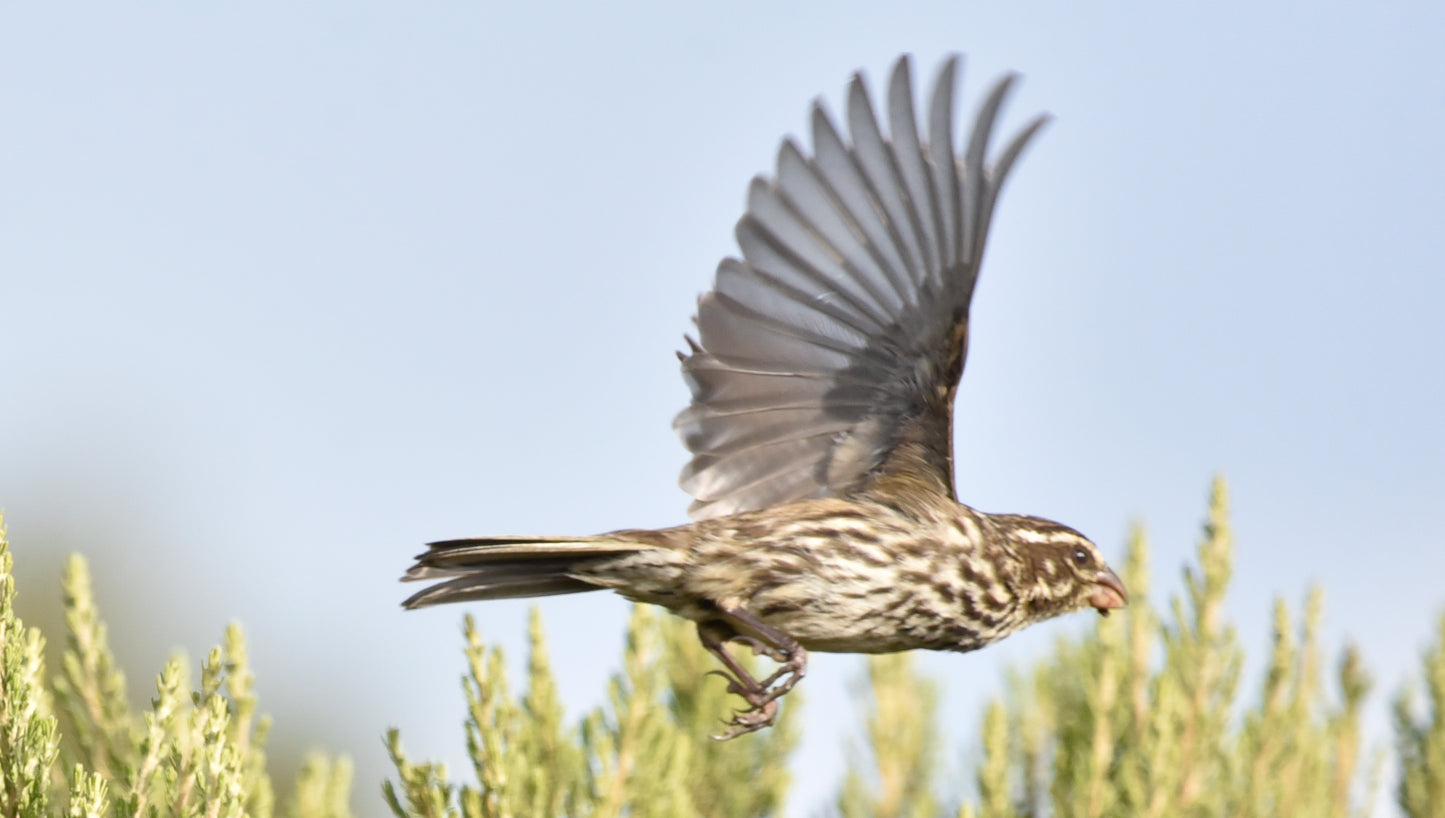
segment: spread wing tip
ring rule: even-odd
[[[917,463],[936,478],[941,489],[951,491],[951,399],[966,347],[967,313],[998,190],[1023,148],[1051,118],[1046,114],[1034,117],[989,160],[989,143],[1004,101],[1021,77],[1009,71],[985,89],[960,151],[952,142],[962,56],[947,55],[922,106],[914,106],[911,55],[904,54],[893,63],[877,111],[863,71],[853,73],[847,87],[839,129],[821,98],[811,103],[812,154],[792,138],[781,142],[772,178],[756,177],[749,186],[747,208],[734,229],[743,255],[721,262],[713,291],[698,299],[698,337],[687,336],[688,350],[677,353],[694,402],[673,424],[695,456],[680,481],[694,498],[692,517],[701,518],[859,489],[880,473],[905,438],[922,450]]]

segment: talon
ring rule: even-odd
[[[724,741],[771,726],[776,720],[778,705],[776,701],[769,700],[749,710],[736,712],[728,723],[735,726],[723,734],[711,736],[715,740]]]
[[[726,740],[770,726],[775,722],[779,706],[777,700],[787,693],[804,677],[808,652],[795,640],[741,609],[730,608],[723,611],[734,623],[723,621],[702,622],[698,626],[699,637],[705,648],[723,664],[726,670],[712,670],[709,674],[715,673],[728,681],[728,693],[741,698],[751,707],[735,713],[729,723],[732,727],[720,735],[711,736],[716,740]],[[728,643],[740,643],[751,648],[755,655],[766,656],[780,666],[761,683],[726,650]]]
[[[806,650],[799,646],[782,661],[783,665],[769,677],[761,683],[761,687],[768,689],[773,689],[775,684],[779,686],[774,690],[770,690],[771,697],[776,698],[787,693],[802,679],[806,672],[807,656]]]

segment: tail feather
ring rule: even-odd
[[[575,577],[572,572],[577,564],[599,558],[619,555],[652,547],[644,543],[608,536],[593,537],[503,537],[460,539],[432,543],[403,577],[403,581],[443,580],[413,595],[401,604],[408,609],[452,602],[533,597],[598,590],[596,586]]]

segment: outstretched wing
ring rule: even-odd
[[[775,177],[754,179],[736,234],[743,256],[720,263],[713,290],[700,298],[696,322],[700,336],[680,358],[694,400],[673,423],[694,456],[682,473],[681,486],[696,498],[690,513],[699,520],[801,499],[851,494],[893,474],[952,496],[951,407],[967,351],[968,311],[997,194],[1017,157],[1048,117],[1032,119],[989,163],[985,155],[998,111],[1016,77],[1007,74],[993,86],[981,106],[962,157],[953,151],[956,56],[944,64],[928,104],[926,136],[920,136],[915,120],[909,60],[903,56],[891,72],[887,109],[889,133],[885,138],[860,74],[848,86],[846,142],[819,103],[812,111],[813,156],[788,139],[779,150]]]

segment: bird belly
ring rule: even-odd
[[[980,633],[946,611],[935,608],[917,595],[894,588],[876,587],[870,592],[827,592],[821,588],[809,588],[813,583],[802,581],[791,587],[770,588],[754,595],[745,606],[766,623],[790,635],[810,651],[877,654],[919,649],[950,650],[974,650],[998,637]]]

